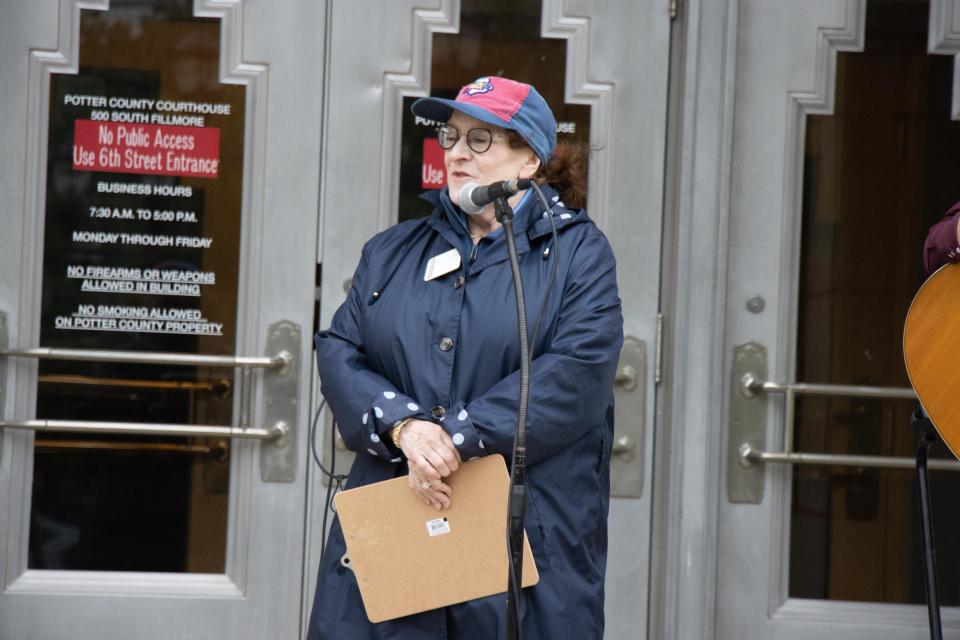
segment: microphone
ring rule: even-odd
[[[530,187],[532,179],[516,179],[508,181],[498,181],[483,187],[476,183],[466,183],[459,192],[459,206],[466,213],[472,215],[480,213],[484,207],[500,197],[510,196]]]

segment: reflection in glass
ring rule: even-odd
[[[40,343],[43,347],[232,354],[235,346],[243,154],[244,89],[219,83],[220,21],[192,18],[192,1],[127,2],[114,0],[109,11],[83,10],[81,16],[79,73],[51,77],[47,188]],[[35,447],[29,567],[41,569],[220,572],[224,571],[229,477],[229,442],[221,439],[37,433]],[[231,425],[234,377],[231,369],[42,361],[39,366],[37,417],[43,419]],[[118,172],[78,169],[77,121],[93,121],[103,153],[110,154],[115,135],[127,141],[117,148],[117,161],[138,150],[147,160],[162,143],[189,157],[203,136],[218,136],[216,176],[188,177],[178,165],[164,164],[168,172],[152,173],[142,166],[118,166]],[[221,105],[212,109],[188,105]]]
[[[797,379],[805,382],[909,387],[902,360],[901,337],[906,310],[922,279],[921,250],[926,231],[959,196],[957,147],[960,142],[960,124],[951,121],[952,58],[926,53],[928,9],[927,2],[868,2],[865,52],[838,54],[835,114],[828,116],[809,116],[807,120]],[[915,479],[911,471],[798,466],[794,467],[789,593],[792,597],[883,602],[924,603]],[[917,436],[909,427],[913,402],[852,399],[803,398],[797,405],[794,446],[797,451],[866,454],[913,457]],[[960,487],[960,474],[932,472],[932,489],[942,604],[960,603],[960,581],[950,567],[957,566],[959,552],[948,543],[960,534],[960,513],[952,502]]]

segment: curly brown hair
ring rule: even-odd
[[[553,155],[546,165],[542,164],[533,178],[540,184],[549,183],[557,189],[561,198],[567,207],[574,208],[581,208],[586,206],[587,194],[587,164],[588,152],[584,144],[559,141]],[[506,130],[508,142],[512,148],[530,147],[525,140],[513,130]]]

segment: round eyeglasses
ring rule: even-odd
[[[476,153],[484,153],[491,147],[494,137],[504,135],[499,133],[493,133],[490,129],[484,128],[473,128],[466,132],[466,141],[469,148]],[[454,125],[450,124],[445,124],[437,128],[437,140],[442,149],[447,150],[451,149],[456,145],[462,134],[460,130]]]

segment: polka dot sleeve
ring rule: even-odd
[[[369,406],[359,419],[365,431],[367,439],[367,453],[394,461],[399,461],[397,454],[390,441],[390,431],[398,421],[411,417],[416,418],[427,419],[427,414],[418,403],[411,398],[392,390],[384,390],[376,395],[371,401]]]
[[[439,423],[451,437],[461,456],[462,460],[466,461],[487,454],[483,440],[474,425],[470,414],[461,401],[445,412],[445,416]]]

